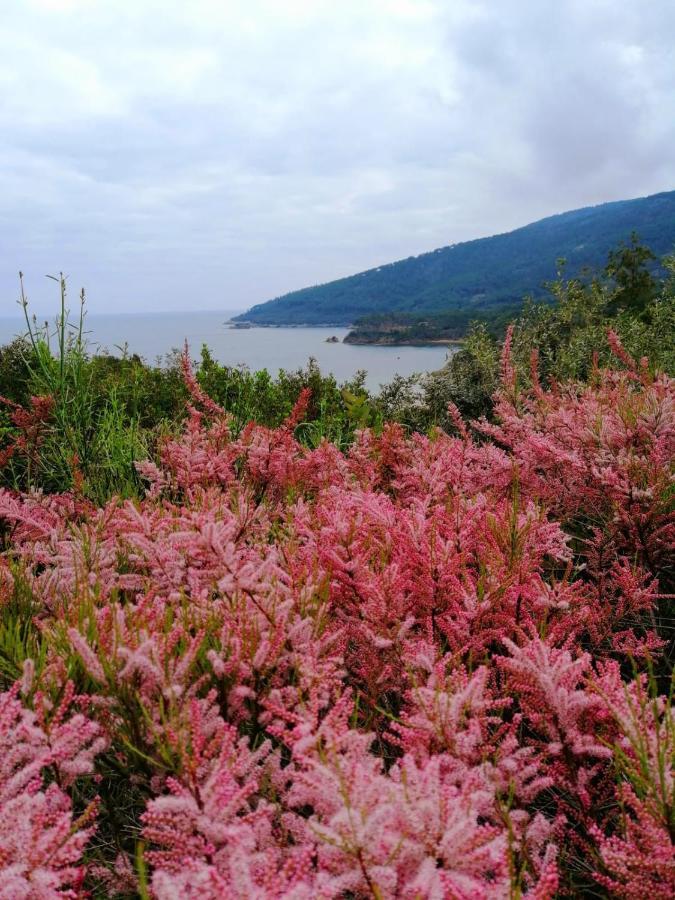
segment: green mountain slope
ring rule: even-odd
[[[605,266],[608,252],[622,241],[628,241],[632,230],[660,258],[675,249],[675,190],[643,198],[608,203],[555,215],[507,233],[448,246],[324,284],[295,291],[255,307],[236,318],[258,324],[350,324],[360,317],[380,313],[435,313],[452,310],[474,311],[478,314],[518,303],[526,294],[543,295],[542,283],[555,277],[557,258],[567,259],[567,273],[571,278],[587,266],[597,271]]]

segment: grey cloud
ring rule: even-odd
[[[668,0],[638,6],[594,0],[507,0],[497,3],[397,0],[250,2],[122,0],[92,4],[79,0],[8,0],[0,26],[0,313],[12,310],[18,267],[27,271],[43,303],[42,273],[63,269],[89,288],[92,309],[243,307],[293,289],[449,243],[510,228],[562,209],[674,188],[675,90],[675,9]]]

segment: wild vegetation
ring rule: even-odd
[[[612,283],[558,280],[555,305],[529,307],[500,341],[478,326],[444,371],[424,381],[399,379],[371,398],[358,378],[342,387],[313,367],[278,377],[220,366],[205,349],[196,373],[186,350],[163,368],[87,354],[80,318],[69,330],[64,281],[52,349],[38,329],[1,352],[0,379],[5,396],[0,499],[0,898],[118,897],[358,900],[586,896],[671,898],[675,892],[675,789],[673,499],[675,384],[672,379],[673,282],[645,286],[643,261],[618,253]]]

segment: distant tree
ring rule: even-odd
[[[632,232],[629,245],[622,243],[609,253],[607,264],[604,271],[606,276],[614,282],[615,290],[609,308],[612,314],[622,309],[641,316],[657,293],[659,285],[650,268],[650,264],[658,259],[651,250],[642,244],[636,232]]]

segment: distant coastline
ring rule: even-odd
[[[225,325],[234,330],[254,328],[259,329],[316,328],[321,329],[350,328],[354,327],[351,323],[337,322],[320,322],[316,323],[312,322],[260,322],[253,320],[247,320],[238,318],[234,319],[225,320]]]
[[[351,329],[348,334],[340,341],[326,341],[333,343],[337,342],[355,345],[426,347],[424,346],[461,346],[464,341],[464,337],[440,337],[408,336],[400,332],[363,330],[360,324],[346,326]],[[344,328],[345,326],[334,323],[320,323],[316,324],[306,323],[260,323],[243,320],[228,320],[224,323],[228,329],[238,331],[254,329],[327,329]]]
[[[410,346],[414,347],[435,346],[461,346],[464,342],[464,338],[408,338],[400,336],[393,336],[388,334],[374,335],[360,334],[357,332],[351,332],[343,339],[343,343],[357,345],[396,346]]]

